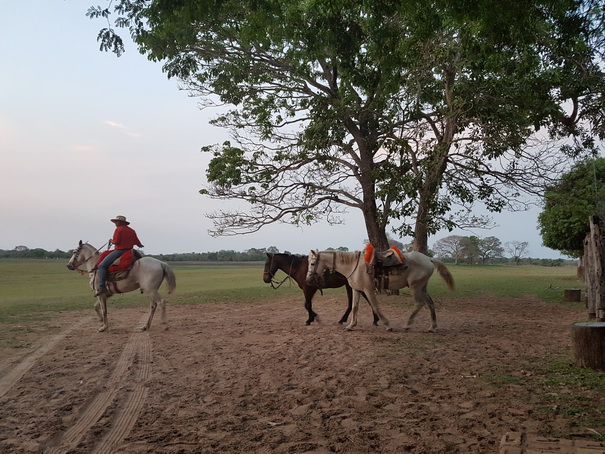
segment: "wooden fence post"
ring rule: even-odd
[[[586,284],[586,290],[588,314],[590,319],[596,319],[600,321],[605,321],[605,277],[604,273],[605,267],[605,242],[603,236],[605,232],[602,225],[603,221],[598,215],[589,217],[590,228],[590,232],[586,237],[584,243],[584,261]]]
[[[585,275],[587,306],[589,318],[597,321],[591,322],[574,324],[572,328],[572,343],[574,355],[574,362],[576,366],[585,367],[601,370],[605,370],[605,322],[605,283],[605,226],[601,217],[595,215],[589,217],[590,231],[584,241],[584,252],[583,263]]]

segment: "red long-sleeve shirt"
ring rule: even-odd
[[[114,232],[112,242],[116,249],[132,249],[135,245],[139,247],[143,247],[143,246],[137,236],[135,230],[126,225],[117,226]]]

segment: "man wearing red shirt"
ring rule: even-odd
[[[135,246],[144,247],[138,238],[135,230],[129,227],[129,223],[124,216],[118,216],[110,221],[117,225],[112,238],[109,243],[114,245],[115,249],[104,258],[102,262],[98,266],[96,285],[97,291],[95,296],[99,296],[107,293],[106,286],[106,279],[109,266],[126,252]]]

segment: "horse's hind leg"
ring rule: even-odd
[[[420,310],[424,305],[424,303],[419,303],[417,302],[413,311],[409,316],[407,324],[404,329],[405,331],[409,330],[414,321],[414,320],[416,316]]]
[[[159,300],[161,305],[164,306],[164,304],[164,303],[162,299],[156,290],[152,295],[150,305],[150,310],[149,317],[146,324],[140,330],[145,331],[149,329],[151,325],[157,306]],[[165,311],[165,307],[163,307],[163,310],[164,311]]]
[[[422,307],[426,304],[430,311],[431,321],[431,325],[428,331],[431,332],[435,332],[437,328],[437,323],[436,318],[435,307],[434,302],[426,290],[426,287],[421,288],[413,287],[412,290],[414,299],[416,303],[415,307],[409,318],[406,326],[404,330],[409,330],[416,316]]]
[[[429,332],[436,332],[437,328],[437,320],[436,316],[435,305],[433,300],[431,296],[427,293],[426,292],[427,301],[427,305],[430,311],[431,319],[431,327],[429,328]]]

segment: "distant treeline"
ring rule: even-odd
[[[570,259],[566,260],[561,258],[557,259],[522,258],[516,261],[512,258],[500,257],[502,258],[493,258],[489,260],[488,264],[493,265],[530,265],[551,267],[570,266],[576,266],[578,262],[577,259]],[[439,258],[443,263],[450,264],[455,264],[455,259],[451,258]],[[464,263],[457,263],[460,265],[467,265]]]
[[[266,258],[266,253],[276,253],[281,252],[274,246],[260,249],[254,248],[241,252],[230,250],[223,250],[215,252],[191,253],[160,254],[148,255],[163,261],[174,262],[253,262],[264,261]],[[24,246],[20,246],[12,250],[4,250],[0,249],[0,259],[63,259],[68,260],[73,253],[73,250],[65,251],[58,250],[52,251],[47,251],[40,248],[30,249]],[[523,258],[518,264],[526,265],[549,266],[557,266],[576,265],[578,260],[551,259]],[[498,258],[496,259],[491,259],[489,263],[502,265],[513,264],[512,259],[504,258]],[[445,263],[454,263],[454,259],[440,258]],[[342,251],[345,248],[337,248]]]
[[[274,247],[259,249],[254,248],[241,252],[230,250],[223,250],[216,252],[194,253],[184,253],[149,255],[163,261],[189,261],[212,262],[237,262],[264,261],[266,258],[266,253],[271,252],[275,253],[280,252]],[[30,249],[24,246],[19,246],[12,250],[4,250],[0,249],[0,259],[14,258],[27,259],[69,259],[73,253],[73,250],[66,251],[56,250],[51,252],[40,248]]]

